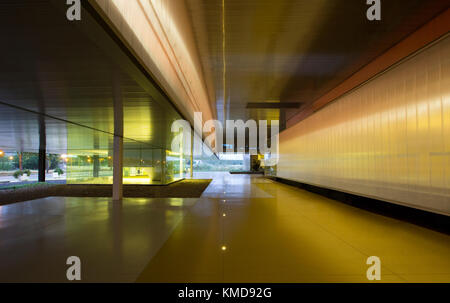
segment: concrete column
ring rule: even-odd
[[[39,115],[39,147],[38,168],[38,182],[45,182],[46,164],[46,134],[45,121],[45,117],[41,115]]]
[[[160,161],[161,169],[161,176],[160,181],[162,184],[166,184],[167,180],[166,175],[166,151],[164,147],[160,151],[160,157],[161,163]],[[162,145],[163,147],[167,146],[167,134],[170,133],[167,128],[169,127],[169,123],[164,123],[162,126],[162,135],[163,133],[162,140]],[[167,118],[166,111],[161,112],[161,117],[162,121],[168,121],[166,120]]]
[[[100,162],[99,155],[95,154],[97,155],[93,155],[93,177],[95,178],[99,177],[100,167]],[[97,153],[99,149],[99,137],[98,133],[94,133],[94,149]]]
[[[190,163],[190,178],[193,179],[193,161],[194,145],[194,133],[195,133],[192,129],[191,131],[191,144]]]
[[[100,167],[100,162],[99,155],[93,155],[93,177],[95,178],[99,177]]]
[[[19,168],[19,170],[22,170],[23,169],[22,162],[22,158],[23,152],[21,151],[19,152],[18,152]]]
[[[115,78],[114,85],[114,131],[113,154],[113,201],[120,201],[123,197],[123,126],[123,104],[119,81]]]
[[[165,167],[166,163],[166,152],[163,148],[161,151],[161,183],[164,184],[166,183],[166,171]]]
[[[114,138],[114,143],[113,150],[114,154],[113,159],[113,200],[120,201],[123,197],[123,137],[115,135]]]
[[[244,154],[244,171],[248,172],[251,171],[251,165],[250,154],[246,153],[248,154]]]

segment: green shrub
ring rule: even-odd
[[[15,171],[13,174],[14,178],[18,179],[19,177],[23,175],[23,171],[19,170]]]
[[[18,170],[13,173],[13,177],[17,179],[21,176],[23,176],[25,173],[28,177],[29,176],[31,175],[31,171],[28,169],[24,170]]]
[[[65,173],[64,172],[61,168],[57,168],[53,171],[57,173],[58,173],[59,176]]]
[[[0,171],[5,171],[14,170],[15,168],[13,162],[7,157],[0,158]]]

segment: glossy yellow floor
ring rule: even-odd
[[[114,203],[105,198],[48,198],[0,207],[0,281],[65,281],[66,258],[74,254],[82,259],[82,281],[153,282],[369,282],[366,277],[368,256],[379,256],[382,265],[381,282],[450,282],[450,236],[407,223],[354,208],[327,198],[256,176],[218,174],[200,199],[126,199],[121,203]]]
[[[357,209],[321,196],[262,178],[242,175],[218,175],[197,204],[188,210],[168,240],[139,276],[138,281],[191,282],[368,282],[366,275],[367,268],[366,261],[369,256],[379,256],[382,266],[382,282],[450,282],[450,237],[427,229]]]

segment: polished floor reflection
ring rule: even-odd
[[[352,207],[305,191],[256,176],[223,174],[218,173],[201,198],[189,199],[183,198],[159,199],[130,198],[115,204],[108,198],[49,198],[14,204],[0,207],[0,281],[66,281],[66,257],[79,256],[82,263],[82,280],[86,282],[134,282],[366,282],[366,261],[369,256],[378,256],[381,260],[381,282],[450,282],[450,236]]]

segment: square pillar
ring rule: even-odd
[[[114,135],[113,152],[113,201],[120,201],[123,197],[123,137],[118,136]]]
[[[190,157],[190,178],[193,179],[193,164],[194,142],[194,130],[191,130],[191,134]]]
[[[38,182],[45,182],[46,164],[46,135],[45,118],[43,115],[39,115],[39,121],[38,119],[39,127],[39,146],[38,167]]]
[[[99,177],[100,169],[100,158],[98,154],[94,154],[92,158],[93,158],[93,176],[94,178],[98,178]],[[94,133],[94,145],[93,147],[96,153],[99,149],[99,137],[98,133]]]
[[[113,82],[114,91],[114,128],[113,151],[113,200],[118,201],[122,200],[123,196],[123,130],[124,126],[123,117],[123,104],[121,91],[120,86],[120,82],[117,74]]]
[[[166,184],[166,153],[165,149],[161,149],[161,182],[162,184]]]

